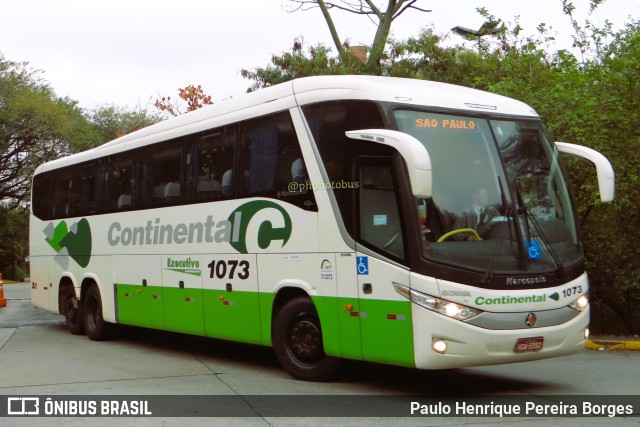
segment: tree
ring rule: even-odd
[[[0,201],[11,208],[28,201],[31,176],[37,165],[64,155],[94,146],[98,143],[98,135],[84,117],[76,102],[69,99],[57,97],[51,88],[39,78],[39,72],[27,68],[27,64],[8,61],[0,53]]]
[[[301,77],[320,75],[355,74],[363,74],[365,65],[350,52],[346,52],[342,60],[331,55],[331,49],[321,45],[313,46],[305,50],[303,38],[298,38],[294,43],[290,52],[285,52],[280,55],[272,55],[271,64],[264,68],[257,68],[252,71],[245,69],[241,70],[241,76],[255,82],[248,90],[249,92],[295,79]]]
[[[6,206],[0,205],[0,227],[3,243],[0,247],[0,270],[6,279],[12,279],[17,280],[28,276],[25,260],[28,254],[28,232],[29,214],[28,210],[23,208],[9,209]]]
[[[205,94],[200,84],[197,86],[191,84],[183,88],[178,88],[178,95],[181,100],[187,103],[186,112],[194,111],[208,105],[213,104],[211,95]],[[155,100],[154,106],[161,111],[169,113],[173,116],[177,116],[183,114],[182,109],[179,102],[172,101],[170,96],[162,97]]]
[[[32,174],[38,165],[47,161],[94,146],[98,143],[98,135],[84,117],[82,110],[78,108],[76,102],[69,99],[57,97],[49,86],[39,78],[39,72],[28,68],[28,63],[18,63],[6,60],[0,53],[0,231],[5,243],[0,249],[0,269],[7,277],[18,279],[25,276],[25,265],[24,260],[28,253],[28,204]]]
[[[289,0],[297,5],[293,11],[319,8],[327,25],[339,58],[344,60],[349,46],[342,42],[330,12],[334,9],[354,14],[368,17],[376,25],[377,29],[369,49],[369,56],[367,62],[367,67],[372,70],[380,70],[386,44],[389,38],[392,22],[408,10],[417,10],[423,12],[430,12],[430,10],[419,8],[416,4],[419,0],[387,0],[386,7],[378,7],[373,0],[341,0],[336,2],[321,0]]]
[[[145,109],[140,108],[132,110],[112,105],[103,105],[87,113],[87,118],[99,134],[101,143],[107,142],[148,126],[163,121],[159,115],[150,113]]]

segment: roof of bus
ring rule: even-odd
[[[239,96],[147,127],[92,149],[39,166],[36,173],[114,153],[231,123],[302,105],[324,101],[344,99],[376,100],[416,106],[420,106],[503,115],[537,117],[537,113],[529,106],[519,101],[502,96],[470,88],[443,83],[413,79],[373,76],[317,76],[298,79]]]
[[[483,111],[487,113],[537,117],[537,113],[529,106],[514,99],[491,93],[458,85],[415,79],[373,76],[318,76],[298,79],[293,81],[293,87],[296,99],[300,105],[331,99],[346,99],[350,98],[375,100],[406,104],[464,111]]]

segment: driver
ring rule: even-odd
[[[477,231],[481,235],[485,232],[491,219],[500,215],[499,211],[494,206],[488,206],[488,193],[486,189],[480,188],[473,193],[472,201],[472,205],[457,214],[453,226],[454,230],[465,228],[469,228]],[[476,240],[472,233],[460,233],[451,237],[455,240]]]

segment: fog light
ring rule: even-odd
[[[433,342],[432,347],[435,352],[443,354],[446,350],[447,348],[447,344],[444,340],[438,339]]]
[[[584,334],[585,338],[586,341],[589,337],[589,334],[590,332],[588,328],[585,328]]]

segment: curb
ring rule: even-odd
[[[640,351],[640,341],[627,340],[603,339],[595,339],[593,340],[588,340],[586,344],[585,349],[589,350],[608,351]]]

